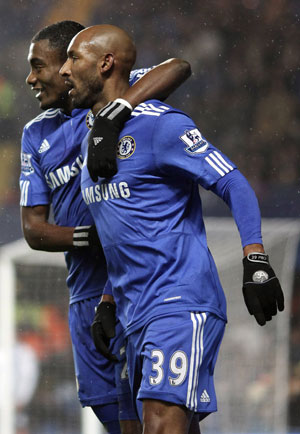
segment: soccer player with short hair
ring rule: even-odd
[[[112,295],[103,296],[103,302],[115,301],[118,315],[124,328],[127,339],[127,356],[130,382],[143,425],[143,434],[174,434],[199,433],[198,421],[217,410],[213,378],[214,369],[226,322],[226,302],[214,261],[208,248],[198,188],[199,184],[221,197],[230,207],[240,233],[244,256],[243,294],[250,313],[254,315],[259,324],[263,325],[284,308],[284,297],[278,280],[270,265],[262,243],[260,212],[255,194],[233,162],[205,139],[191,118],[183,112],[157,100],[149,100],[137,106],[121,132],[117,152],[117,172],[111,179],[100,178],[94,182],[89,175],[89,158],[84,159],[81,185],[83,197],[94,218],[107,262],[108,272],[112,287]],[[94,26],[80,32],[72,41],[68,49],[68,59],[60,71],[70,85],[70,93],[74,106],[84,106],[91,103],[94,114],[115,97],[126,92],[131,65],[123,61],[122,52],[131,48],[130,37],[114,26]],[[86,82],[97,64],[97,77],[99,93],[90,92]],[[84,141],[83,148],[89,153],[96,135],[94,129]],[[94,320],[103,325],[108,321],[99,309]],[[113,117],[113,105],[109,104],[102,109]]]
[[[31,247],[38,250],[53,251],[64,251],[68,272],[67,282],[70,292],[70,304],[69,321],[74,355],[75,371],[79,387],[78,394],[82,406],[91,406],[97,416],[111,434],[120,432],[118,417],[118,405],[114,363],[110,362],[97,351],[91,338],[90,329],[96,307],[107,280],[106,264],[92,218],[82,198],[80,188],[80,175],[83,163],[81,152],[81,142],[91,127],[94,117],[89,110],[73,109],[71,100],[68,94],[69,88],[58,72],[66,59],[67,47],[73,37],[84,28],[81,24],[71,21],[62,21],[46,27],[40,31],[32,38],[28,58],[31,69],[26,81],[36,93],[40,106],[45,111],[25,125],[22,138],[21,173],[20,177],[22,225],[25,238]],[[152,95],[159,95],[164,98],[190,75],[190,68],[187,62],[175,58],[157,66],[145,75],[148,70],[131,71],[130,84],[134,84],[123,97],[122,103],[133,106]],[[122,432],[138,432],[140,425],[135,423],[136,415],[129,405],[131,401],[122,389],[120,399],[120,416]],[[54,224],[49,221],[50,204],[53,208]],[[107,135],[104,139],[110,141],[109,131],[105,131]]]

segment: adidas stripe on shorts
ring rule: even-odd
[[[142,415],[142,400],[146,398],[166,401],[185,406],[190,410],[199,413],[199,421],[210,413],[217,411],[217,404],[213,378],[214,370],[220,345],[222,340],[225,328],[225,322],[214,314],[207,312],[191,312],[185,311],[156,318],[144,327],[128,336],[127,349],[127,355],[130,384],[135,398],[140,419]]]

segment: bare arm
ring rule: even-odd
[[[244,256],[246,256],[250,253],[265,253],[264,248],[262,244],[249,244],[244,247],[243,252]]]
[[[53,252],[57,252],[70,250],[74,248],[73,243],[73,237],[74,227],[64,227],[48,223],[49,211],[49,206],[44,206],[26,207],[21,207],[21,211],[22,227],[25,239],[32,249]]]
[[[182,84],[191,74],[191,68],[189,63],[184,60],[176,58],[171,58],[152,69],[126,91],[122,98],[129,102],[133,108],[142,102],[148,99],[157,99],[164,100]]]

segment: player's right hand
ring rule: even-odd
[[[262,326],[266,324],[266,321],[270,321],[277,313],[277,311],[284,311],[284,296],[278,279],[269,262],[268,255],[261,253],[249,253],[243,260],[244,273],[243,276],[243,294],[246,305],[250,314],[254,316],[258,324]]]
[[[117,362],[118,360],[116,356],[111,352],[109,348],[110,340],[115,336],[116,314],[116,308],[114,304],[109,302],[100,302],[96,309],[95,317],[91,326],[91,332],[94,343],[96,348],[104,357],[113,362]]]

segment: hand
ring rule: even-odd
[[[243,278],[243,294],[246,305],[250,314],[254,316],[258,324],[262,326],[266,324],[266,321],[270,321],[277,313],[277,308],[279,312],[284,310],[284,296],[278,279],[269,263],[268,255],[261,253],[249,253],[243,260],[244,273]]]
[[[98,177],[110,178],[117,173],[116,150],[121,129],[130,116],[132,110],[128,102],[119,98],[112,102],[110,102],[103,108],[99,111],[95,117],[93,125],[88,137],[88,148],[87,167],[91,178],[95,183],[98,179]]]
[[[91,326],[91,332],[94,343],[97,350],[106,358],[111,361],[116,362],[118,361],[117,357],[113,354],[111,352],[109,348],[110,339],[115,336],[115,328],[116,320],[115,313],[116,309],[115,305],[109,302],[100,302],[96,309],[95,317]]]
[[[90,225],[88,226],[78,226],[74,228],[73,237],[73,246],[76,247],[89,247],[94,246],[101,247],[101,250],[102,249],[100,241],[98,235],[97,230],[95,225]]]

